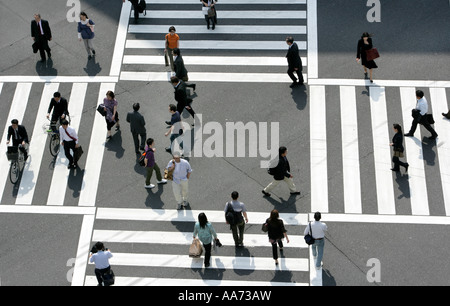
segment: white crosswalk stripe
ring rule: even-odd
[[[275,3],[268,1],[252,1],[245,4],[251,4],[253,10],[249,10],[236,5],[237,1],[222,1],[217,4],[217,9],[219,22],[214,31],[207,29],[200,2],[198,5],[191,2],[181,1],[174,2],[161,0],[156,2],[150,1],[146,16],[140,14],[141,19],[138,24],[129,23],[122,71],[120,75],[120,80],[133,81],[151,81],[156,82],[167,81],[171,76],[170,72],[166,73],[160,70],[166,70],[163,55],[163,51],[165,43],[164,37],[170,26],[174,25],[180,37],[179,45],[187,68],[189,72],[189,78],[191,82],[207,81],[212,82],[253,82],[286,83],[292,82],[286,73],[287,65],[285,54],[279,55],[289,50],[284,38],[288,36],[293,36],[300,49],[303,64],[306,69],[307,61],[306,53],[307,45],[307,27],[305,23],[307,16],[307,2],[302,0],[288,0]],[[280,73],[268,72],[233,72],[231,68],[237,69],[250,66],[269,67],[279,67]],[[279,52],[277,56],[263,57],[256,55],[248,55],[249,50],[260,51],[272,51]],[[221,66],[228,70],[221,73],[209,73],[204,66]],[[200,57],[192,57],[188,54],[199,50],[209,50],[208,54]],[[175,6],[173,10],[168,9],[168,6],[182,3],[190,6],[183,10]],[[219,52],[234,51],[233,57],[223,57]],[[174,23],[162,24],[156,20],[174,21]],[[136,66],[131,65],[147,65],[135,72]],[[151,55],[142,55],[139,50],[144,50]],[[152,4],[165,4],[164,8]],[[132,10],[130,21],[135,18]],[[307,83],[307,73],[304,73],[304,78]],[[270,34],[269,40],[263,38]],[[240,25],[241,20],[247,21]],[[279,24],[281,19],[283,23]]]

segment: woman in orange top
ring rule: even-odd
[[[171,70],[174,71],[173,49],[178,48],[179,48],[179,37],[177,33],[176,35],[176,30],[174,26],[169,27],[169,32],[165,37],[165,51],[164,49],[165,55],[165,63],[166,67],[169,66],[167,56],[170,60]]]

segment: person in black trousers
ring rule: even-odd
[[[27,151],[26,146],[29,142],[28,134],[27,133],[26,129],[23,125],[19,125],[19,121],[17,119],[13,119],[11,122],[11,126],[9,126],[7,136],[7,140],[6,144],[9,145],[10,143],[11,138],[12,138],[12,142],[14,147],[19,147],[19,149],[23,152],[25,160],[27,160],[28,156],[28,152]]]
[[[139,0],[129,0],[131,3],[133,7],[134,13],[134,23],[136,24],[138,23],[139,15]],[[125,1],[127,0],[123,0],[123,4]]]
[[[177,102],[177,111],[180,113],[180,117],[181,116],[184,109],[185,109],[190,113],[193,118],[195,118],[195,113],[191,106],[192,100],[193,99],[188,98],[186,91],[186,84],[181,80],[174,76],[175,77],[171,77],[171,82],[175,90],[175,99]]]
[[[140,154],[142,153],[138,150],[145,151],[145,146],[147,137],[146,136],[146,129],[145,127],[146,123],[144,117],[139,113],[140,105],[139,103],[133,103],[133,112],[129,112],[127,115],[126,121],[130,123],[130,127],[134,142],[135,148],[135,154]],[[139,135],[141,137],[141,141],[139,145]]]
[[[180,79],[184,82],[188,82],[189,78],[188,77],[188,72],[186,68],[185,69],[184,61],[181,55],[180,49],[178,48],[174,48],[176,49],[173,49],[174,62],[174,66],[175,76],[179,79]],[[185,83],[185,87],[193,88],[194,93],[196,89],[196,84],[191,84]]]
[[[288,69],[287,73],[293,82],[290,86],[292,88],[298,85],[303,85],[304,79],[302,73],[302,69],[303,67],[301,57],[299,56],[299,52],[298,45],[294,41],[293,37],[290,36],[286,38],[286,43],[288,44],[289,48],[288,52],[286,56],[288,63]],[[295,77],[294,72],[296,72],[298,79]]]
[[[278,254],[277,243],[280,248],[280,252],[284,251],[283,250],[283,244],[282,239],[286,238],[288,244],[289,240],[283,221],[279,217],[279,213],[276,209],[272,210],[270,218],[266,220],[265,225],[268,231],[268,235],[270,243],[272,244],[273,258],[275,260],[275,264],[278,265]]]
[[[403,136],[409,137],[413,137],[419,123],[425,127],[432,135],[427,139],[432,140],[437,139],[438,135],[428,121],[428,104],[427,100],[424,96],[423,91],[417,89],[416,93],[416,97],[417,101],[416,108],[412,110],[412,115],[414,119],[410,131]]]
[[[41,58],[41,62],[46,62],[46,57],[45,52],[47,52],[47,56],[51,59],[51,50],[47,42],[52,40],[52,34],[49,25],[48,21],[41,19],[40,14],[35,14],[34,19],[31,23],[31,35],[36,44],[36,46],[40,53]]]
[[[374,60],[368,61],[367,58],[366,51],[372,49],[373,45],[370,33],[364,32],[361,38],[358,42],[356,59],[359,64],[360,60],[364,68],[364,73],[367,78],[367,69],[369,69],[370,75],[370,82],[373,83],[373,69],[378,68]]]
[[[62,98],[60,92],[55,92],[50,102],[47,113],[47,118],[50,118],[50,114],[52,113],[50,127],[53,132],[57,132],[56,126],[58,121],[60,122],[64,119],[66,119],[66,116],[69,114],[68,109],[68,102],[63,96]],[[52,112],[53,109],[53,114]]]
[[[399,158],[404,156],[403,135],[402,131],[402,127],[398,124],[393,124],[393,129],[395,133],[395,134],[390,145],[391,146],[393,147],[394,155],[392,159],[394,166],[391,170],[396,172],[400,171],[400,166],[404,167],[406,173],[408,170],[409,164],[407,163],[402,162]]]

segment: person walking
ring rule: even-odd
[[[287,243],[289,243],[289,239],[287,234],[287,230],[285,228],[284,223],[279,217],[279,211],[275,209],[271,211],[270,218],[267,219],[264,225],[266,227],[269,239],[272,246],[273,256],[274,261],[277,266],[279,264],[278,259],[278,252],[277,243],[282,254],[283,250],[283,244],[282,239],[286,238]]]
[[[192,99],[187,96],[186,88],[186,84],[175,76],[174,75],[171,79],[172,86],[173,86],[175,90],[174,94],[174,98],[177,102],[177,111],[182,115],[184,109],[186,109],[191,115],[195,120],[195,112],[192,107],[191,105],[192,103]]]
[[[402,131],[402,127],[398,124],[393,124],[393,129],[395,133],[395,134],[390,145],[391,146],[393,147],[394,154],[392,160],[393,164],[394,162],[394,166],[391,170],[396,172],[400,171],[400,166],[404,167],[406,173],[408,170],[409,164],[407,163],[402,162],[399,158],[404,157],[403,135]]]
[[[165,134],[166,137],[170,135],[170,146],[165,148],[166,152],[171,153],[172,153],[172,149],[174,140],[182,135],[181,122],[181,118],[180,114],[177,110],[177,106],[173,105],[175,104],[170,104],[169,107],[169,111],[171,114],[171,121],[166,121],[166,124],[170,125],[170,128]],[[179,144],[181,149],[183,149],[183,144],[182,142]]]
[[[225,210],[224,208],[225,214],[226,223],[230,225],[230,229],[232,230],[233,238],[235,242],[235,247],[242,247],[244,238],[245,225],[248,221],[247,210],[243,202],[238,201],[239,197],[239,193],[237,191],[233,191],[231,195],[232,200],[226,203]]]
[[[193,237],[195,240],[198,235],[198,238],[202,243],[205,250],[205,256],[204,263],[206,269],[210,266],[210,262],[212,246],[213,238],[217,243],[218,237],[214,228],[210,222],[209,223],[207,217],[204,213],[200,213],[198,217],[198,221],[194,227]]]
[[[111,267],[109,261],[113,256],[110,250],[105,248],[103,242],[97,242],[91,252],[89,262],[95,264],[95,274],[98,282],[98,286],[103,286],[103,274],[110,273]],[[97,251],[96,253],[92,253],[92,251]]]
[[[134,23],[136,24],[138,23],[139,15],[139,0],[129,0],[131,3],[133,7],[134,15]],[[123,0],[123,2],[124,4],[126,0]]]
[[[49,119],[51,113],[50,126],[51,130],[54,132],[58,131],[57,130],[56,126],[59,121],[61,123],[62,119],[66,119],[66,116],[69,114],[68,109],[68,102],[65,98],[61,96],[61,93],[57,92],[55,92],[50,102],[47,113],[47,118]]]
[[[133,103],[133,112],[129,112],[127,115],[126,120],[130,124],[130,128],[132,135],[135,147],[135,154],[141,154],[140,150],[145,152],[146,136],[146,130],[145,126],[146,124],[144,117],[139,113],[140,107],[140,103]],[[139,145],[139,136],[141,141]]]
[[[180,38],[178,34],[176,34],[176,28],[172,25],[169,29],[169,33],[165,35],[165,47],[164,51],[165,55],[165,63],[166,67],[169,66],[169,60],[170,62],[171,70],[175,72],[174,63],[173,51],[175,48],[179,48],[179,40]]]
[[[74,128],[69,126],[68,120],[63,119],[59,128],[59,132],[61,140],[62,140],[61,145],[63,146],[65,155],[69,162],[68,169],[74,169],[78,167],[77,163],[72,155],[70,151],[72,150],[73,154],[79,146],[79,141],[78,136]]]
[[[120,128],[119,120],[119,116],[117,111],[118,103],[116,99],[115,100],[115,95],[112,91],[108,91],[106,95],[106,98],[104,98],[103,103],[105,107],[106,114],[105,118],[107,126],[108,133],[107,136],[107,140],[110,140],[112,138],[111,131],[112,127],[116,124],[116,130],[117,132]]]
[[[432,134],[431,137],[428,137],[429,140],[434,140],[439,136],[436,132],[431,126],[427,119],[428,108],[428,104],[427,100],[424,95],[423,91],[417,89],[416,93],[416,97],[417,101],[416,108],[412,110],[412,115],[414,119],[410,131],[403,136],[409,137],[413,137],[419,123],[422,125]]]
[[[315,221],[310,223],[305,229],[304,234],[305,236],[309,234],[316,240],[312,246],[311,244],[313,257],[315,261],[316,270],[320,270],[322,265],[322,261],[324,252],[325,232],[329,230],[326,224],[320,221],[322,216],[320,212],[315,212],[314,217]]]
[[[290,36],[286,38],[286,42],[289,47],[288,52],[286,56],[288,63],[288,69],[287,73],[293,82],[289,87],[293,88],[298,85],[301,86],[304,84],[304,80],[302,72],[303,66],[301,58],[299,55],[299,49],[297,43],[294,42],[294,37]],[[296,72],[298,78],[295,77],[294,72]]]
[[[41,19],[41,14],[34,14],[34,19],[31,23],[31,35],[34,41],[33,48],[35,51],[35,53],[39,50],[42,63],[46,61],[46,57],[45,52],[47,53],[48,58],[51,58],[51,50],[49,47],[48,42],[52,40],[52,33],[48,21]]]
[[[359,64],[360,61],[364,68],[364,73],[367,79],[367,69],[369,69],[370,77],[370,82],[373,83],[373,69],[379,68],[378,67],[374,60],[367,60],[367,56],[366,52],[374,47],[373,46],[371,35],[367,32],[364,32],[362,35],[360,40],[358,41],[357,50],[356,60]]]
[[[95,23],[90,19],[88,17],[86,13],[81,11],[80,16],[80,20],[78,23],[78,37],[79,41],[83,40],[86,50],[88,54],[88,60],[92,59],[92,55],[96,54],[93,44],[93,39],[95,35],[94,32]]]
[[[146,170],[146,177],[145,188],[150,189],[154,188],[156,186],[150,183],[153,172],[154,171],[156,172],[157,182],[157,184],[166,184],[167,180],[162,178],[161,172],[159,167],[156,162],[155,159],[154,153],[156,149],[154,147],[154,139],[150,138],[147,141],[147,146],[145,149],[146,154],[145,157],[144,162]]]
[[[212,30],[215,30],[215,26],[217,23],[217,14],[215,5],[217,1],[218,0],[200,0],[201,3],[202,1],[202,8],[205,18],[205,20],[207,24],[207,28],[209,31],[210,27],[210,23],[212,23]]]
[[[189,80],[188,76],[188,72],[185,67],[183,58],[182,58],[180,49],[179,48],[175,48],[174,50],[173,48],[174,62],[174,66],[175,76],[179,79],[185,82],[185,88],[186,87],[193,88],[194,93],[196,89],[196,84],[190,84],[186,83]]]
[[[265,196],[269,197],[271,196],[270,192],[277,186],[278,186],[281,181],[284,181],[288,186],[290,190],[290,195],[300,195],[300,193],[297,189],[293,181],[293,177],[290,172],[290,165],[287,159],[287,155],[288,151],[286,147],[283,146],[279,148],[279,158],[278,163],[276,167],[272,167],[269,169],[269,173],[274,176],[274,180],[266,187],[261,191]]]
[[[190,205],[188,201],[189,181],[192,170],[191,166],[187,160],[181,158],[181,154],[176,151],[173,155],[173,159],[168,164],[166,168],[170,171],[173,171],[173,176],[172,187],[175,199],[177,203],[177,210],[181,210],[182,208]]]

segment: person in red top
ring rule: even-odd
[[[171,70],[175,72],[174,65],[173,49],[178,48],[179,48],[179,37],[177,33],[176,35],[176,30],[174,26],[169,27],[169,32],[165,37],[165,51],[164,49],[165,55],[165,61],[166,67],[169,66],[169,61],[170,59]],[[166,58],[169,57],[169,60]]]

